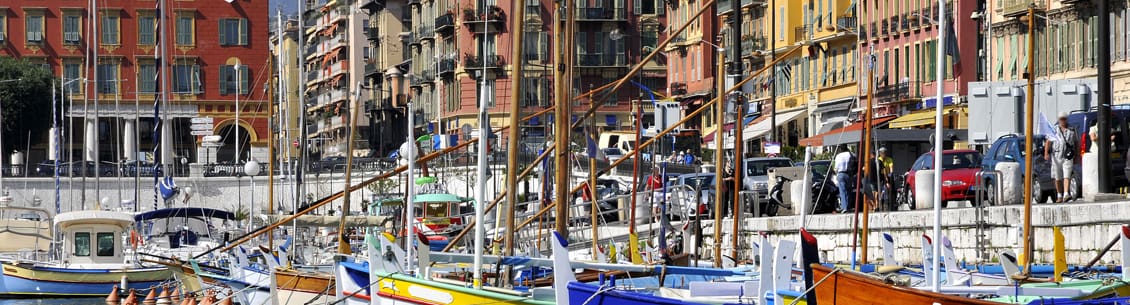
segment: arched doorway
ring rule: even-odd
[[[238,126],[235,124],[229,124],[220,128],[217,134],[221,136],[222,146],[215,150],[215,154],[213,160],[218,163],[237,164],[247,160],[250,156],[250,144],[252,135],[248,129],[243,126]],[[239,154],[236,153],[236,144],[238,140],[239,145]],[[239,128],[238,133],[238,139],[236,137],[236,128]]]

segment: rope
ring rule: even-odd
[[[597,288],[599,289],[581,304],[584,305],[588,305],[593,299],[602,294],[609,291],[615,290],[615,287],[610,285],[603,285]],[[558,289],[564,289],[562,288],[564,287],[560,288]]]
[[[801,293],[801,295],[806,295],[817,287],[818,287],[829,278],[833,275],[844,270],[840,268],[836,268],[823,277],[812,286],[807,288],[806,290]],[[802,300],[804,300],[804,298],[797,297],[799,298],[795,299],[787,305],[795,305]]]

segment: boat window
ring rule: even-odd
[[[86,232],[76,232],[74,235],[74,256],[90,256],[91,249],[90,238],[90,233]]]
[[[115,238],[114,233],[101,232],[97,234],[97,256],[115,256],[114,245],[114,240]]]

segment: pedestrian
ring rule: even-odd
[[[850,199],[853,192],[851,183],[853,183],[852,177],[855,169],[852,165],[854,156],[845,144],[840,144],[836,150],[840,152],[834,158],[834,169],[836,173],[836,182],[838,190],[839,200],[839,208],[836,212],[843,213],[849,211],[850,203]]]
[[[662,196],[663,181],[661,177],[661,172],[659,167],[653,167],[651,174],[648,177],[646,181],[646,193],[649,194],[649,202],[652,208],[653,222],[659,222],[660,218],[660,204],[666,200]]]
[[[693,165],[695,162],[695,157],[691,151],[690,149],[686,149],[685,156],[683,160],[683,164],[689,165]]]
[[[891,200],[890,196],[891,184],[890,182],[893,177],[893,170],[894,160],[888,154],[887,147],[881,147],[878,151],[877,163],[880,176],[882,180],[882,184],[880,200],[885,202],[889,210],[896,210],[897,206],[893,205],[894,200]]]
[[[1069,128],[1067,114],[1061,112],[1058,119],[1059,123],[1056,129],[1056,134],[1052,134],[1046,135],[1047,139],[1044,148],[1044,154],[1045,160],[1051,160],[1051,174],[1057,192],[1056,203],[1062,203],[1071,200],[1070,187],[1070,181],[1076,155],[1075,146],[1075,136],[1074,131]]]

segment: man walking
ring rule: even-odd
[[[840,152],[834,158],[834,170],[836,173],[836,183],[838,188],[839,198],[839,208],[837,212],[843,213],[848,211],[850,206],[850,199],[853,195],[851,183],[854,183],[852,177],[855,170],[852,165],[854,156],[846,145],[840,144],[836,150]]]
[[[1076,155],[1074,142],[1075,138],[1074,131],[1069,128],[1067,114],[1065,113],[1060,113],[1055,134],[1046,135],[1047,139],[1044,148],[1044,154],[1045,160],[1051,160],[1051,175],[1057,192],[1056,203],[1062,203],[1071,200],[1070,187],[1070,179],[1072,179],[1072,172]]]

